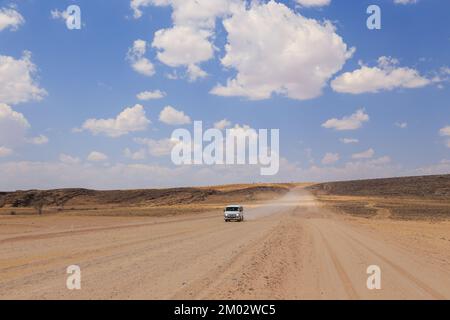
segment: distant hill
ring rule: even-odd
[[[189,188],[155,189],[98,191],[86,189],[66,189],[44,190],[33,190],[9,192],[0,192],[0,207],[21,208],[32,207],[39,203],[52,207],[75,206],[109,205],[118,206],[159,206],[182,205],[219,200],[242,201],[255,199],[272,194],[275,196],[288,191],[289,185],[265,184],[236,185],[226,188],[222,186],[217,187]]]
[[[420,176],[412,177],[389,178],[385,179],[360,180],[350,181],[321,183],[306,188],[316,194],[338,195],[361,196],[382,196],[391,197],[395,196],[402,197],[417,197],[450,200],[450,174],[448,175]]]

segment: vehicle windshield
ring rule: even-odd
[[[231,212],[237,212],[239,211],[239,207],[228,207],[227,206],[226,211]]]

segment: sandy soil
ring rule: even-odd
[[[4,216],[0,218],[0,299],[234,299],[450,299],[450,222],[431,223],[424,221],[395,221],[388,219],[366,219],[336,214],[325,209],[310,195],[303,190],[297,189],[270,204],[248,207],[245,223],[224,223],[221,211],[174,217],[102,217],[50,216],[36,217]],[[66,288],[66,267],[73,264],[81,266],[82,275],[82,290],[70,291]],[[368,290],[366,286],[367,277],[366,270],[369,265],[379,265],[382,272],[382,290]]]

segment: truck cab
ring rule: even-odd
[[[244,210],[243,206],[239,205],[228,205],[224,210],[224,218],[225,222],[233,221],[237,221],[241,222],[244,221]]]

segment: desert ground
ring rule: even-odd
[[[343,299],[450,299],[450,176],[431,177],[321,184],[243,185],[182,189],[122,191],[103,192],[78,189],[45,191],[24,191],[0,194],[0,299]],[[242,203],[246,211],[246,221],[242,223],[224,223],[222,210],[224,205]],[[81,290],[67,290],[66,285],[68,265],[80,265],[82,275]],[[381,270],[381,290],[367,289],[367,267],[377,265]],[[42,215],[37,214],[38,206],[43,209]]]

